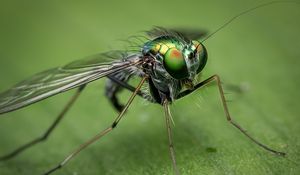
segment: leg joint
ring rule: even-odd
[[[220,78],[218,74],[214,74],[211,78],[219,82],[221,82]]]
[[[112,122],[114,123],[110,126],[113,128],[115,128],[116,127],[118,123],[116,122]]]
[[[39,141],[44,141],[48,138],[49,134],[47,134],[49,133],[45,134],[38,138]]]

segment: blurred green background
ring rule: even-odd
[[[259,148],[226,122],[216,87],[212,86],[201,90],[175,103],[171,108],[176,125],[174,129],[174,141],[179,169],[184,174],[300,174],[300,122],[299,116],[300,54],[300,4],[275,4],[255,11],[240,18],[205,42],[209,55],[208,63],[204,71],[203,79],[215,73],[220,75],[225,85],[230,84],[247,86],[248,90],[242,93],[232,92],[226,96],[230,101],[229,106],[232,116],[257,139],[275,149],[287,152],[287,158],[275,156]],[[52,67],[60,66],[79,58],[113,49],[118,49],[124,45],[119,40],[156,26],[198,28],[212,32],[231,17],[248,8],[267,1],[256,0],[196,1],[160,1],[156,0],[146,1],[66,1],[58,0],[46,1],[42,0],[26,1],[2,0],[0,6],[0,92],[33,74]],[[133,175],[172,174],[172,168],[169,156],[162,106],[150,104],[137,97],[129,111],[116,130],[82,152],[65,167],[56,173],[61,175],[100,174],[112,175],[117,174]],[[117,114],[104,97],[103,89],[105,80],[100,80],[90,84],[70,112],[50,137],[48,141],[33,147],[13,159],[0,163],[0,175],[24,174],[28,175],[41,174],[61,161],[69,152],[102,129],[109,125]],[[0,117],[0,155],[7,153],[30,140],[41,135],[54,119],[74,91],[70,91],[23,109]],[[124,102],[128,98],[129,93],[124,91],[121,95]]]

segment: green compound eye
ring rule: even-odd
[[[185,60],[182,54],[179,50],[175,48],[170,48],[165,54],[163,62],[164,66],[166,70],[173,78],[178,79],[183,79],[188,77],[189,76]]]
[[[196,51],[199,55],[198,56],[199,62],[199,66],[197,70],[197,73],[200,73],[205,66],[207,61],[207,51],[203,44],[202,44],[198,42],[194,42],[195,48],[196,46]]]

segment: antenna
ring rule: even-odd
[[[270,2],[264,3],[248,9],[244,11],[243,11],[230,19],[216,30],[210,34],[201,41],[202,43],[204,42],[218,32],[229,25],[231,23],[238,18],[255,10],[259,8],[267,6],[278,3],[295,3],[300,4],[300,2],[292,1],[272,1]]]

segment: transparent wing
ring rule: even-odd
[[[186,40],[198,40],[202,38],[208,34],[209,33],[205,30],[200,29],[184,28],[171,28],[171,29],[160,27],[155,27],[149,31],[146,32],[149,36],[154,38],[159,37],[165,35],[171,34],[172,35],[178,35],[178,36],[183,38]]]
[[[139,55],[131,55],[125,57],[121,55],[118,61],[114,60],[115,61],[102,61],[106,58],[113,58],[116,56],[110,56],[113,54],[109,54],[100,54],[92,56],[82,60],[75,61],[65,66],[51,69],[45,71],[37,74],[17,84],[13,87],[2,93],[0,93],[0,114],[12,111],[18,109],[49,97],[62,92],[75,88],[93,81],[112,73],[123,70],[132,66],[137,66],[142,63]]]

